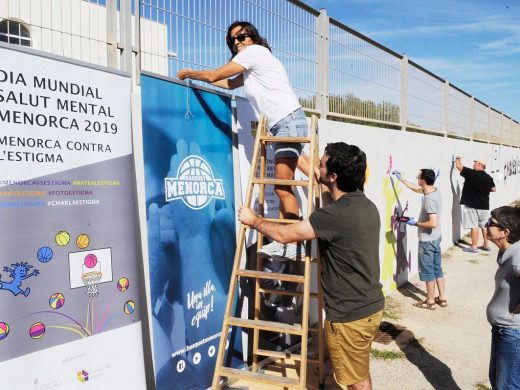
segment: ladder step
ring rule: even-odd
[[[263,142],[271,142],[275,143],[279,142],[292,143],[310,143],[310,137],[286,137],[266,136],[260,136],[260,140]]]
[[[300,220],[298,219],[292,219],[274,218],[263,218],[265,221],[278,223],[287,224],[292,224],[300,222]]]
[[[257,278],[273,280],[280,280],[284,281],[289,282],[303,283],[305,279],[304,276],[299,275],[276,273],[259,271],[239,269],[235,272],[237,276]]]
[[[298,379],[289,378],[263,374],[249,371],[234,369],[226,367],[219,367],[219,375],[222,376],[234,378],[239,378],[247,380],[254,382],[285,386],[288,387],[298,387],[299,383]]]
[[[259,288],[259,292],[273,294],[283,295],[292,296],[296,296],[300,297],[304,295],[302,291],[286,290],[267,289]],[[311,298],[317,298],[318,294],[314,292],[311,292],[310,295]]]
[[[289,352],[280,351],[276,351],[261,349],[257,349],[256,354],[257,355],[276,358],[285,359],[291,359],[295,361],[301,361],[301,356],[300,354],[296,354]]]
[[[252,181],[253,184],[277,185],[285,185],[296,186],[307,187],[308,185],[308,181],[302,180],[277,179],[264,179],[254,178]]]
[[[238,326],[238,327],[255,329],[274,332],[292,334],[298,335],[302,335],[302,326],[299,324],[289,324],[277,322],[268,321],[260,320],[256,320],[246,319],[234,317],[229,317],[228,321],[228,325]]]

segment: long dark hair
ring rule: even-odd
[[[265,47],[271,51],[266,39],[261,36],[254,25],[248,22],[244,21],[235,21],[228,27],[226,37],[226,43],[230,51],[233,58],[237,53],[234,46],[234,42],[231,38],[231,32],[235,27],[240,26],[244,32],[246,34],[252,39],[253,43]]]

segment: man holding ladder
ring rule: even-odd
[[[325,333],[336,380],[344,389],[372,389],[369,371],[369,353],[371,344],[382,318],[384,302],[380,281],[379,252],[380,218],[376,206],[363,193],[366,168],[366,155],[356,146],[338,142],[328,144],[320,161],[319,178],[322,188],[323,207],[313,212],[308,219],[289,225],[266,221],[257,215],[250,208],[244,207],[239,208],[239,218],[242,223],[281,243],[288,243],[318,238],[320,253],[323,258],[321,280],[326,310]]]

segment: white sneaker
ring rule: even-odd
[[[303,246],[290,243],[290,244],[283,245],[283,250],[281,254],[276,253],[276,254],[271,255],[276,258],[277,258],[294,260],[299,257],[303,255],[302,251],[302,247]]]
[[[268,257],[275,256],[273,255],[279,256],[283,255],[284,251],[284,245],[276,241],[274,241],[264,246],[258,250],[258,254],[263,255]]]

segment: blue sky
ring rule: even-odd
[[[308,5],[318,10],[325,7],[328,15],[400,54],[405,54],[412,60],[500,111],[520,122],[520,0],[302,0]]]

